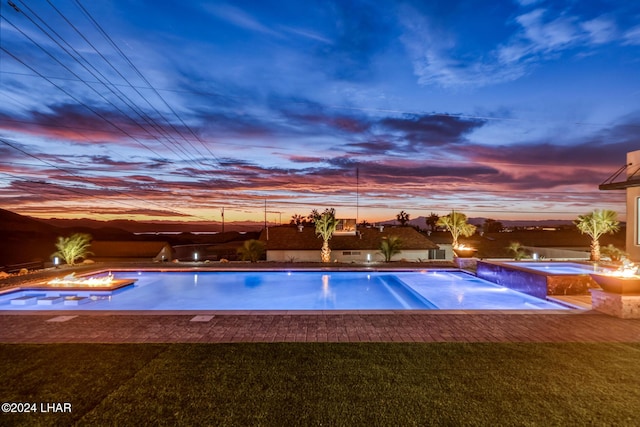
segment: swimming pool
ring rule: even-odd
[[[507,264],[514,266],[554,274],[587,274],[596,272],[601,270],[596,266],[577,263],[561,262],[510,262]]]
[[[492,261],[482,260],[477,263],[476,273],[478,277],[508,288],[544,299],[548,295],[572,295],[587,294],[589,289],[598,286],[588,274],[603,270],[595,265],[566,262],[540,261],[535,262],[519,261]]]
[[[562,309],[566,307],[502,287],[460,271],[388,272],[121,272],[112,273],[116,279],[133,278],[137,279],[133,285],[113,291],[101,291],[26,290],[0,295],[0,310],[168,310],[364,310],[499,309],[503,310]]]

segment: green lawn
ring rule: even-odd
[[[0,402],[71,402],[72,414],[0,414],[0,425],[199,425],[266,425],[281,426],[304,425],[540,425],[637,425],[640,405],[640,344],[502,344],[290,343],[262,344],[100,344],[0,345]]]

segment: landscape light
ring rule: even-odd
[[[196,251],[194,254],[194,261],[196,261],[197,263],[198,259],[198,254]]]
[[[54,262],[54,266],[57,268],[59,265],[59,257],[55,256],[53,262]]]

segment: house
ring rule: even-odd
[[[626,222],[627,226],[626,231],[626,251],[631,259],[635,261],[640,261],[640,150],[628,152],[625,165],[615,174],[599,186],[600,190],[626,190],[626,212],[627,218]],[[626,180],[622,181],[615,181],[623,171],[626,171]]]
[[[417,261],[431,259],[442,259],[438,246],[413,228],[409,227],[364,227],[352,232],[334,234],[329,241],[332,261],[341,262],[377,262],[384,261],[384,257],[380,252],[380,247],[382,240],[396,235],[401,241],[401,253],[394,256],[391,260]],[[286,262],[319,262],[323,239],[317,236],[313,225],[294,227],[290,225],[264,229],[259,237],[266,245],[267,261]]]
[[[428,237],[431,241],[439,247],[440,254],[438,259],[454,260],[454,255],[452,247],[452,238],[450,232],[440,231],[435,232],[429,232]]]
[[[92,259],[99,260],[132,259],[139,259],[143,258],[155,261],[171,261],[173,258],[173,249],[169,243],[161,241],[94,241],[91,242],[89,249],[93,254]]]

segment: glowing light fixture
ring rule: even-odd
[[[605,273],[606,274],[612,276],[629,278],[634,277],[640,277],[640,269],[634,264],[630,262],[625,261],[621,267],[614,271]]]

